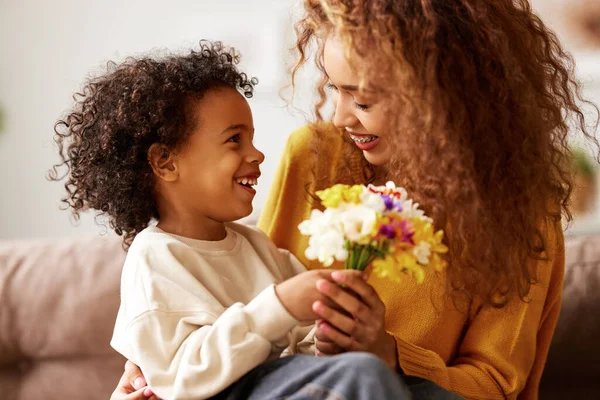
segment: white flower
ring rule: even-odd
[[[316,210],[312,210],[310,219],[303,221],[299,226],[300,232],[304,235],[309,235],[309,245],[305,252],[306,257],[310,260],[318,260],[326,266],[331,265],[335,259],[343,262],[347,257],[348,253],[344,247],[345,239],[342,231],[341,214],[339,210],[333,209],[327,209],[323,212]]]
[[[360,198],[362,205],[370,208],[378,213],[382,213],[386,210],[385,204],[380,194],[372,192],[368,190],[366,190],[361,194]]]
[[[426,222],[433,223],[432,219],[426,216],[423,210],[419,209],[419,203],[413,203],[413,199],[409,199],[402,202],[402,212],[400,213],[403,218],[409,219],[413,218],[420,219]]]
[[[348,253],[344,246],[345,241],[343,235],[339,232],[335,230],[331,230],[321,235],[314,235],[309,238],[309,245],[305,252],[305,256],[310,260],[318,259],[324,266],[328,266],[332,264],[335,258],[339,261],[345,261],[348,255]]]
[[[340,219],[341,215],[340,211],[335,209],[327,209],[323,212],[319,210],[312,210],[310,218],[300,223],[298,227],[300,231],[303,235],[319,235],[327,232],[332,229],[336,229],[341,231],[341,223]]]
[[[323,214],[320,210],[313,209],[310,218],[301,222],[298,227],[302,235],[313,235],[319,231],[322,224]]]
[[[371,240],[371,235],[376,223],[377,215],[373,209],[363,205],[358,205],[351,208],[342,213],[341,220],[344,234],[348,240],[361,244],[368,244]]]
[[[388,190],[392,190],[396,195],[400,196],[395,198],[401,201],[406,201],[408,198],[408,194],[406,190],[402,187],[397,187],[394,182],[390,181],[389,181],[384,185],[386,186],[379,186],[369,185],[369,187],[378,192],[382,193]]]
[[[400,196],[399,200],[401,201],[405,201],[408,199],[408,195],[407,191],[403,188],[402,187],[398,187],[394,190],[397,191],[395,192],[400,194]]]
[[[421,241],[418,245],[413,248],[413,253],[417,259],[418,263],[422,265],[427,265],[429,262],[429,258],[431,255],[431,248],[428,242]]]

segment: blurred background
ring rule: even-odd
[[[60,199],[64,192],[61,184],[48,182],[45,177],[48,169],[58,160],[53,138],[53,124],[71,105],[71,95],[80,88],[86,76],[103,72],[108,60],[121,61],[127,56],[148,52],[185,51],[196,46],[199,39],[221,40],[239,50],[243,57],[243,69],[260,80],[255,97],[249,101],[255,117],[257,147],[267,155],[255,202],[254,218],[260,212],[287,136],[306,122],[312,106],[313,71],[307,70],[299,82],[299,93],[291,109],[280,97],[279,90],[288,83],[287,67],[294,59],[288,50],[294,43],[293,23],[301,9],[298,0],[182,0],[167,3],[156,0],[105,0],[101,2],[76,0],[0,0],[0,226],[0,239],[97,235],[107,230],[96,224],[91,214],[74,224],[68,212],[60,210]],[[555,29],[567,48],[576,58],[579,78],[584,84],[585,96],[600,104],[600,0],[533,0],[533,5],[545,21]],[[600,231],[600,201],[598,195],[598,167],[583,148],[578,153],[573,165],[577,168],[579,189],[576,198],[577,219],[568,232]]]

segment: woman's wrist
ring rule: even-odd
[[[389,367],[395,371],[400,371],[399,363],[398,358],[397,347],[395,339],[390,333],[386,332],[385,337],[383,349],[384,353],[384,360]]]

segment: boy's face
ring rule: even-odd
[[[252,114],[246,99],[234,89],[229,87],[222,87],[205,93],[201,100],[194,102],[190,108],[195,120],[193,131],[175,158],[179,174],[177,192],[187,211],[220,222],[229,222],[245,217],[252,212],[252,201],[256,193],[252,186],[256,185],[260,172],[259,165],[264,161],[264,155],[253,146],[254,128]]]

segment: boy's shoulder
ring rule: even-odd
[[[164,253],[167,252],[174,256],[180,256],[192,252],[197,253],[195,247],[186,242],[186,238],[177,237],[161,230],[155,227],[148,227],[140,232],[134,239],[128,251],[128,256],[130,257],[166,254]],[[241,240],[246,242],[253,248],[260,253],[264,251],[270,252],[278,252],[277,248],[270,238],[261,230],[254,226],[240,223],[231,222],[225,224],[226,228],[239,238],[234,240]]]
[[[275,246],[271,240],[264,232],[253,225],[240,223],[236,222],[229,222],[231,223],[226,223],[226,227],[240,235],[249,241],[252,245],[256,244],[263,245],[270,245]]]
[[[269,258],[275,258],[279,264],[280,260],[280,251],[273,241],[269,237],[268,235],[258,228],[252,225],[237,223],[227,223],[226,226],[233,231],[234,231],[246,241],[247,241],[257,254],[263,258],[269,253]]]
[[[279,249],[275,243],[261,230],[251,225],[247,225],[239,223],[227,223],[227,227],[241,236],[251,247],[256,254],[262,261],[265,267],[271,270],[277,278],[278,283],[300,272],[304,272],[305,268],[298,260],[292,261],[292,257],[287,251]],[[301,265],[299,268],[296,264],[296,262]]]
[[[151,226],[146,228],[137,234],[131,244],[128,250],[128,254],[138,254],[150,252],[158,252],[170,249],[175,247],[180,248],[189,247],[171,235],[153,226]]]
[[[130,247],[129,252],[134,251],[145,250],[151,248],[168,248],[173,246],[193,248],[175,236],[165,232],[155,227],[148,227],[140,232],[134,239]],[[234,222],[224,224],[228,229],[248,240],[252,244],[272,244],[271,240],[263,231],[252,225]]]

